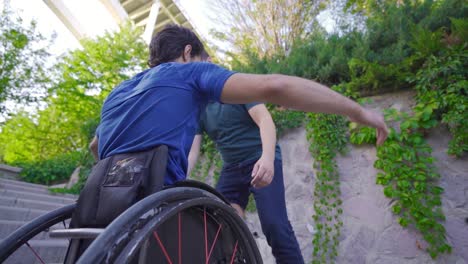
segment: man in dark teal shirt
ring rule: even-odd
[[[200,126],[189,156],[189,173],[196,162],[201,144],[201,135],[204,131],[216,144],[217,149],[221,154],[223,161],[223,166],[216,189],[223,194],[240,215],[244,218],[244,211],[247,205],[249,195],[253,193],[262,229],[276,259],[277,263],[299,264],[304,263],[298,243],[287,215],[280,146],[276,144],[276,129],[270,114],[264,104],[256,103],[234,105],[230,104],[209,103],[200,118]]]
[[[239,105],[225,105],[217,103],[210,103],[200,117],[199,128],[199,134],[205,132],[217,143],[217,148],[222,155],[224,164],[233,164],[248,160],[257,159],[261,157],[262,153],[262,142],[259,127],[248,113],[251,109],[257,107],[265,108],[266,114],[270,115],[263,104],[258,103],[254,103]],[[281,159],[281,152],[279,146],[275,145],[275,151],[276,157]]]

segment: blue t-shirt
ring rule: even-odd
[[[200,113],[209,101],[219,101],[225,82],[234,72],[229,71],[214,64],[201,62],[184,64],[172,62],[160,65],[142,72],[130,79],[123,82],[112,91],[104,102],[101,115],[101,122],[96,132],[98,139],[98,150],[100,159],[121,153],[137,152],[147,150],[159,145],[168,145],[169,153],[165,184],[172,184],[177,181],[185,179],[187,167],[187,157],[197,129]]]

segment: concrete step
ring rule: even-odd
[[[0,240],[4,239],[23,225],[28,223],[38,216],[45,214],[53,210],[76,202],[78,196],[67,194],[54,194],[49,191],[47,186],[0,178]],[[30,240],[29,243],[45,263],[62,263],[64,259],[68,245],[68,240],[60,239],[54,239],[49,237],[49,231],[57,229],[61,229],[65,228],[63,223],[59,223],[43,231]],[[11,264],[22,263],[42,263],[26,245],[20,248],[3,263]],[[70,220],[66,220],[65,225],[68,226]]]
[[[0,184],[10,184],[22,186],[32,188],[42,189],[46,189],[49,187],[44,185],[38,184],[30,183],[22,181],[8,179],[2,178],[0,178]]]
[[[15,231],[22,226],[28,223],[27,221],[4,220],[0,220],[0,240],[4,239]],[[59,223],[40,233],[36,235],[33,239],[36,240],[47,239],[45,240],[53,239],[49,237],[49,232],[53,230],[59,229],[63,229],[67,227],[69,226],[69,224],[70,220],[65,221],[65,227],[64,227],[63,223]]]
[[[35,218],[48,212],[50,211],[34,209],[22,208],[18,208],[6,206],[0,206],[0,220],[8,220],[25,221],[29,221]]]
[[[75,203],[77,199],[66,197],[64,197],[60,195],[44,194],[40,194],[28,192],[9,190],[4,189],[0,189],[0,196],[6,197],[10,197],[37,201],[53,203],[60,203],[65,205],[68,204]]]
[[[30,240],[30,245],[34,250],[41,258],[45,263],[63,263],[68,245],[68,240],[62,240],[55,239],[51,240]],[[26,263],[30,264],[40,264],[41,262],[29,248],[25,245],[24,245],[16,251],[3,263],[6,264],[22,264]]]
[[[50,211],[65,206],[61,203],[51,202],[44,202],[35,200],[23,199],[19,198],[11,197],[0,196],[0,204],[1,206],[5,206],[23,208],[36,209]]]
[[[72,199],[76,199],[76,195],[70,194],[60,194],[52,193],[47,187],[45,188],[41,188],[26,186],[2,182],[0,180],[0,189],[25,192],[32,193],[50,195],[59,196],[68,198]]]

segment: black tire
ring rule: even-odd
[[[22,226],[17,230],[11,234],[0,243],[0,263],[4,262],[7,258],[23,245],[36,235],[45,230],[56,224],[64,221],[71,218],[77,204],[71,204],[55,210],[45,214],[36,218],[30,222]]]
[[[229,204],[229,201],[220,193],[214,188],[211,186],[205,183],[199,181],[193,180],[182,180],[184,181],[179,181],[172,185],[166,187],[163,189],[168,189],[178,187],[189,187],[201,189],[207,191],[212,194],[216,196],[221,200],[227,204]]]
[[[186,187],[174,187],[154,194],[140,201],[127,210],[111,223],[106,229],[89,247],[80,258],[77,263],[129,263],[135,257],[143,243],[153,234],[157,237],[158,227],[168,224],[168,220],[175,217],[181,213],[198,214],[202,212],[205,218],[205,245],[207,238],[207,225],[213,226],[217,223],[223,223],[229,227],[226,235],[220,235],[220,245],[233,243],[232,237],[236,238],[235,247],[232,254],[232,259],[242,258],[238,263],[263,263],[255,241],[246,225],[237,214],[234,209],[210,192],[201,189]],[[217,234],[211,248],[210,255],[216,242]],[[226,262],[209,262],[212,263],[235,263],[231,260]],[[158,259],[158,263],[165,263],[165,259]],[[210,230],[212,234],[217,231]]]

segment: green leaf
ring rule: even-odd
[[[401,212],[401,208],[402,209],[400,205],[396,204],[397,205],[394,205],[392,209],[395,214],[399,214]]]
[[[403,218],[399,218],[399,224],[403,227],[407,227],[409,223],[408,220],[409,219]]]
[[[400,124],[400,128],[401,130],[405,130],[409,128],[410,127],[410,123],[409,121],[405,121]]]
[[[393,188],[390,186],[388,186],[384,188],[384,195],[389,198],[392,198],[393,192]]]
[[[431,192],[434,194],[439,195],[443,193],[444,189],[438,186],[434,186],[431,188]]]

